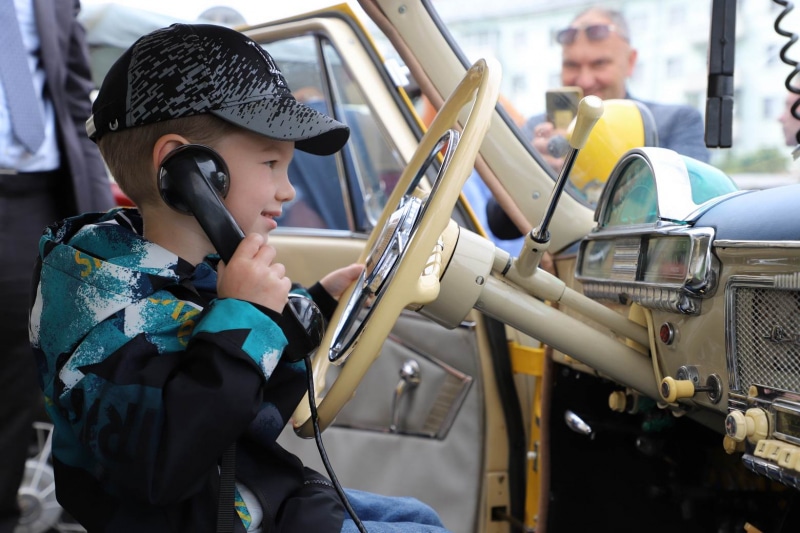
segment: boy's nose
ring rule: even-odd
[[[296,190],[293,185],[289,182],[288,177],[285,181],[285,186],[280,187],[278,196],[281,202],[288,202],[294,199],[296,195]]]

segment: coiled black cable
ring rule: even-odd
[[[800,68],[798,62],[788,57],[787,52],[798,40],[798,34],[785,30],[781,25],[784,18],[792,11],[794,7],[793,3],[787,0],[773,0],[773,2],[783,7],[783,9],[776,18],[774,25],[775,32],[784,37],[788,37],[788,42],[782,46],[779,56],[782,62],[793,68],[785,80],[785,86],[787,90],[794,94],[798,95],[798,99],[791,105],[791,114],[795,119],[800,120],[800,111],[797,110],[800,105],[800,87],[797,87],[793,82],[800,72]],[[800,129],[795,134],[795,139],[800,146]],[[797,156],[797,147],[795,150],[795,159]]]

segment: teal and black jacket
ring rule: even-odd
[[[278,314],[245,301],[216,298],[216,273],[211,260],[194,266],[142,237],[142,219],[135,209],[117,209],[107,213],[81,215],[48,227],[41,238],[30,315],[30,337],[37,361],[47,409],[54,424],[52,455],[58,501],[90,531],[137,532],[185,531],[213,532],[216,525],[220,456],[234,441],[237,446],[237,482],[245,484],[257,497],[265,514],[261,531],[339,531],[345,514],[329,482],[275,442],[306,389],[304,362],[290,363],[280,360],[286,343]],[[318,283],[307,290],[328,317],[336,303]],[[248,518],[247,510],[237,505],[243,523],[236,522],[237,531],[244,531]]]

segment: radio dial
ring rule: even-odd
[[[743,442],[746,438],[754,445],[760,440],[767,438],[769,429],[767,413],[763,409],[757,408],[752,408],[743,413],[740,411],[733,411],[728,414],[725,421],[725,425],[726,435],[737,442]]]

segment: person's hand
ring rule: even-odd
[[[534,129],[534,137],[531,143],[534,148],[540,153],[547,164],[558,173],[563,165],[565,153],[561,153],[566,141],[565,132],[561,130],[557,130],[551,122],[543,122],[536,125]]]
[[[234,298],[258,304],[276,312],[281,313],[288,300],[288,296],[291,286],[291,281],[286,275],[286,270],[283,264],[273,263],[276,253],[274,247],[268,244],[264,236],[255,232],[246,236],[239,245],[227,265],[220,261],[218,268],[217,290],[219,298]]]
[[[364,269],[364,265],[359,263],[355,263],[331,272],[321,279],[320,283],[332,297],[338,299],[342,294],[361,273]]]

